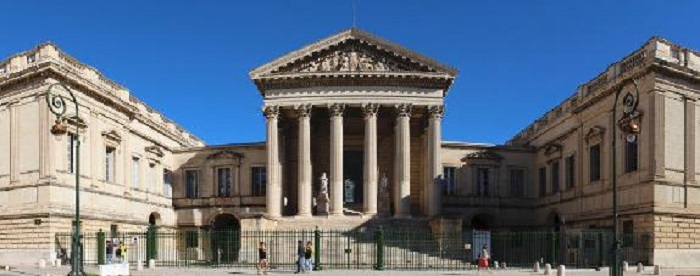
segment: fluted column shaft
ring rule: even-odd
[[[444,112],[443,106],[430,106],[428,109],[428,148],[428,174],[430,178],[430,182],[425,184],[428,185],[428,216],[435,216],[440,214],[442,202],[441,204],[442,191],[441,182],[443,171],[440,154],[441,146],[441,122]]]
[[[310,130],[310,125],[311,105],[301,105],[296,107],[298,115],[298,152],[298,216],[311,216],[312,177],[311,166]]]
[[[395,197],[395,217],[410,217],[410,120],[412,105],[408,104],[401,104],[396,106],[397,124],[396,142],[397,144],[397,159],[395,163],[398,178]]]
[[[363,112],[365,124],[364,151],[364,201],[364,213],[371,215],[377,213],[378,183],[377,154],[377,117],[378,105],[374,104],[367,104],[363,106]]]
[[[267,135],[266,139],[267,155],[267,172],[266,211],[268,216],[275,218],[281,217],[281,185],[279,181],[279,171],[278,167],[279,161],[278,125],[279,108],[276,106],[266,106],[263,110],[267,120]]]
[[[331,128],[330,126],[330,166],[331,202],[330,211],[331,215],[343,215],[343,170],[344,150],[343,141],[344,137],[343,132],[343,114],[345,106],[341,104],[333,104],[329,106]]]

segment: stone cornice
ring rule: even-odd
[[[137,106],[141,102],[132,97],[125,101],[123,96],[129,94],[125,89],[104,77],[95,70],[58,50],[56,46],[50,43],[39,45],[36,49],[13,56],[1,65],[7,66],[13,58],[17,59],[29,55],[39,55],[33,63],[23,65],[0,76],[0,96],[4,92],[32,80],[44,80],[51,78],[66,83],[91,98],[124,113],[127,117],[134,118],[167,137],[175,141],[184,147],[203,145],[203,142],[193,135],[185,131],[171,121],[160,115],[166,123],[171,123],[182,133],[176,133],[166,127],[164,123],[156,122],[143,115]],[[87,80],[85,76],[93,76]]]
[[[406,73],[401,77],[392,78],[378,75],[373,77],[362,73],[344,73],[325,76],[305,78],[307,77],[300,77],[281,79],[276,78],[256,80],[255,83],[258,88],[260,93],[264,95],[265,91],[277,89],[289,89],[311,87],[350,86],[381,86],[412,87],[448,90],[454,80],[440,77],[426,77],[422,75],[410,73]]]

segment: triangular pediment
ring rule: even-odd
[[[251,78],[256,79],[278,76],[287,76],[291,74],[308,75],[335,73],[419,73],[453,79],[456,75],[457,71],[421,54],[406,49],[398,45],[379,38],[361,30],[353,28],[327,38],[281,57],[250,72]]]

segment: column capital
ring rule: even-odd
[[[444,105],[431,105],[433,106],[428,106],[428,110],[429,118],[432,119],[442,119],[444,115]]]
[[[312,106],[311,104],[303,104],[299,105],[294,106],[298,116],[298,117],[302,118],[303,117],[309,117],[311,116]]]
[[[412,112],[412,108],[414,106],[411,104],[396,104],[395,107],[396,115],[397,119],[399,117],[410,117]]]
[[[273,106],[263,106],[262,111],[263,115],[267,118],[269,119],[273,118],[277,118],[279,115],[279,107],[277,106],[271,105]]]
[[[338,103],[328,104],[329,112],[331,117],[342,117],[344,113],[346,105],[344,104]]]
[[[363,117],[366,119],[371,117],[375,117],[378,111],[379,107],[379,105],[375,103],[367,103],[362,105]]]

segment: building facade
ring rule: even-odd
[[[583,232],[612,228],[612,178],[618,179],[621,233],[646,233],[641,246],[652,249],[646,259],[649,263],[671,266],[700,266],[700,190],[696,179],[700,116],[697,103],[700,77],[700,54],[656,37],[649,40],[641,48],[615,63],[503,145],[442,141],[441,132],[446,97],[458,71],[434,60],[358,29],[349,29],[290,53],[249,72],[262,98],[262,114],[266,120],[266,140],[262,142],[208,146],[131,95],[129,91],[60,51],[54,44],[45,44],[0,62],[0,211],[0,228],[5,237],[0,244],[0,260],[52,258],[59,249],[52,239],[57,232],[69,232],[74,208],[74,146],[71,139],[80,123],[81,162],[83,226],[86,231],[142,231],[149,223],[172,229],[257,230],[327,228],[344,229],[397,223],[439,231],[509,228]],[[81,120],[70,122],[69,133],[58,137],[49,132],[54,120],[45,103],[45,92],[50,83],[65,82],[77,93]],[[633,137],[612,134],[622,115],[622,107],[613,115],[616,95],[639,91],[639,134]],[[617,160],[612,159],[612,139],[617,141]],[[611,162],[617,162],[617,175],[612,175]]]

